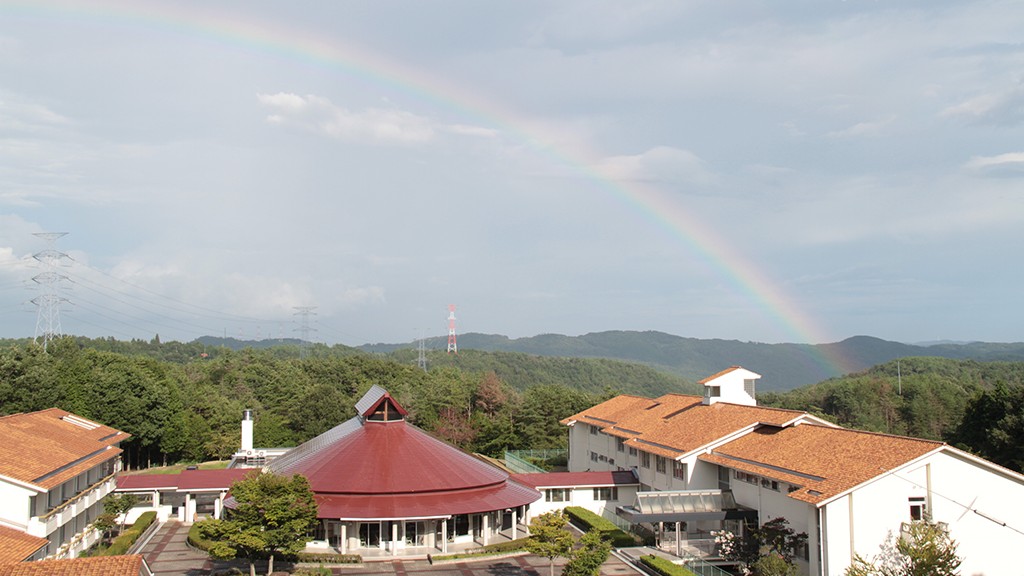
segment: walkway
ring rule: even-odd
[[[465,562],[431,564],[423,560],[405,560],[366,562],[362,564],[331,568],[334,575],[349,576],[549,576],[549,563],[547,559],[525,554],[517,556]],[[243,574],[248,574],[248,564],[242,561],[222,562],[212,562],[206,553],[194,550],[186,544],[188,526],[176,521],[170,521],[163,524],[140,552],[156,576],[207,576],[215,572],[225,571],[234,566],[240,568]],[[636,570],[613,555],[601,566],[601,576],[637,576]],[[555,576],[559,575],[566,559],[555,559]],[[257,566],[257,574],[266,574],[265,562]],[[275,563],[275,568],[287,568],[287,563]]]
[[[162,524],[149,542],[145,544],[140,552],[145,558],[155,576],[197,576],[210,574],[213,568],[213,564],[206,553],[201,552],[191,549],[186,542],[189,527],[178,521],[169,521]]]

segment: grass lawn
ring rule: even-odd
[[[122,472],[127,475],[144,474],[175,474],[185,471],[188,466],[198,466],[198,468],[203,470],[212,469],[223,469],[227,467],[231,460],[224,460],[220,461],[213,461],[196,464],[183,463],[162,467],[152,467],[147,469]]]

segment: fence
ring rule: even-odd
[[[512,470],[517,473],[541,473],[549,471],[542,466],[552,467],[560,462],[564,463],[567,458],[567,450],[561,449],[556,449],[552,450],[529,450],[505,451],[505,464]]]

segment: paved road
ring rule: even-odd
[[[529,555],[516,556],[471,562],[448,563],[432,565],[425,561],[419,560],[365,562],[364,564],[332,568],[333,575],[349,576],[549,576],[549,564],[547,559]],[[155,576],[207,576],[214,573],[228,570],[233,566],[240,568],[244,574],[248,574],[248,565],[243,562],[212,562],[205,553],[193,550],[186,543],[188,526],[172,521],[163,524],[141,551]],[[601,576],[636,576],[637,572],[632,567],[612,555],[601,569]],[[555,559],[555,576],[559,575],[565,559]],[[266,567],[257,565],[257,574],[266,574]]]

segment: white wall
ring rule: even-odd
[[[1024,481],[1010,473],[996,473],[951,450],[935,454],[922,461],[889,474],[826,506],[827,575],[841,575],[851,561],[854,552],[869,559],[876,555],[890,531],[898,535],[901,523],[911,521],[909,497],[925,496],[934,521],[948,523],[951,537],[958,543],[958,553],[963,560],[961,571],[964,576],[1018,574],[1022,572],[1016,551],[1024,549],[1024,536],[1013,529],[1024,530]],[[1012,526],[1007,528],[972,511],[978,510]]]
[[[23,487],[0,479],[0,524],[20,530],[26,530],[30,517],[29,504],[30,496],[38,493]],[[38,496],[45,499],[45,493]]]
[[[537,489],[545,496],[529,505],[529,518],[531,519],[541,514],[562,509],[569,506],[576,506],[584,508],[604,517],[608,511],[613,515],[616,507],[632,505],[635,500],[637,490],[636,486],[619,486],[617,490],[617,500],[595,500],[593,496],[594,487],[587,487],[572,487],[569,501],[563,502],[548,502],[545,493],[546,488],[542,487]]]

